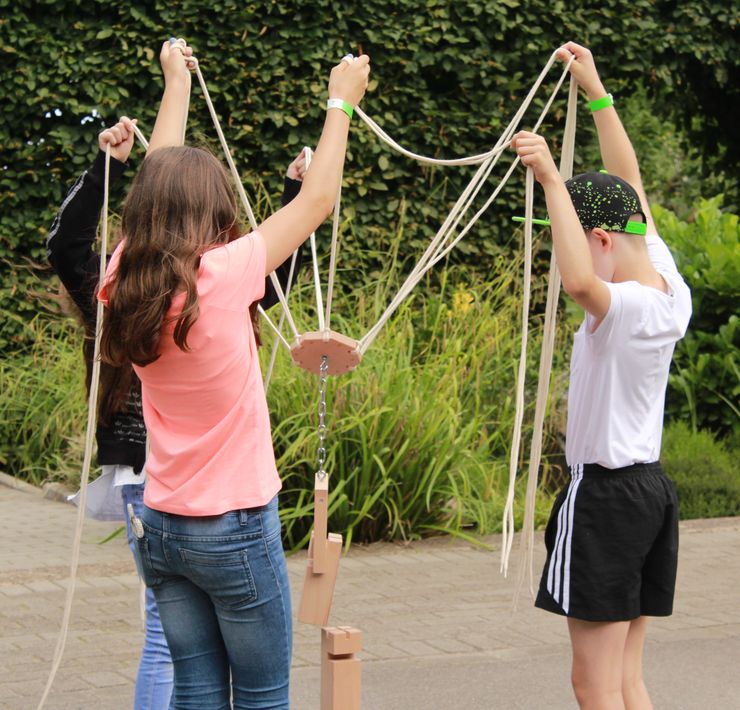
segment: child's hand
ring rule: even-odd
[[[570,66],[570,71],[580,86],[584,88],[590,98],[596,99],[605,96],[606,92],[599,77],[591,51],[584,47],[573,42],[568,42],[557,50],[557,57],[566,63],[575,55],[575,59]]]
[[[306,170],[306,166],[305,149],[302,149],[295,159],[289,164],[286,174],[288,178],[293,180],[302,181]]]
[[[100,150],[105,151],[108,144],[110,144],[110,153],[113,158],[123,163],[127,161],[133,145],[134,137],[134,125],[137,120],[122,116],[118,123],[100,133],[98,137],[99,145]]]
[[[178,81],[185,82],[189,87],[191,79],[187,58],[192,57],[193,51],[191,47],[187,45],[184,39],[178,39],[174,42],[167,41],[163,43],[160,55],[160,61],[165,79],[165,84]]]
[[[353,107],[359,104],[367,88],[370,69],[369,64],[370,60],[366,54],[351,60],[343,60],[331,70],[329,82],[329,98],[341,98]]]
[[[545,185],[561,179],[547,144],[543,137],[533,133],[522,131],[513,136],[512,145],[524,165],[533,169],[535,177],[540,184]]]

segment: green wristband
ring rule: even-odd
[[[604,108],[614,105],[614,100],[612,94],[607,94],[606,96],[591,102],[590,102],[589,106],[592,113]]]
[[[328,110],[334,108],[340,109],[345,112],[350,119],[352,118],[353,114],[353,108],[350,104],[343,100],[338,98],[328,98],[326,109]]]

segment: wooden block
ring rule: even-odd
[[[315,507],[314,512],[314,529],[312,539],[312,545],[313,573],[322,574],[328,570],[328,555],[327,538],[328,516],[328,474],[321,479],[317,473],[315,477],[314,498]]]
[[[327,658],[322,658],[321,689],[321,710],[360,710],[361,704],[361,664],[359,659],[353,658],[345,658],[338,660]]]
[[[326,570],[322,573],[314,573],[312,551],[310,548],[302,595],[298,613],[298,620],[302,623],[312,624],[320,626],[326,625],[329,618],[342,548],[342,535],[330,533],[327,541]]]
[[[358,629],[347,626],[342,626],[338,627],[326,627],[322,628],[322,657],[325,655],[336,656],[351,655],[359,652],[362,647],[362,632]]]

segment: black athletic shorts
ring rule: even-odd
[[[678,544],[678,504],[674,484],[663,474],[659,461],[609,470],[596,464],[584,464],[571,467],[571,481],[559,494],[554,504],[545,534],[547,557],[535,605],[548,611],[579,619],[593,621],[624,621],[643,616],[669,616],[672,612],[676,577]]]

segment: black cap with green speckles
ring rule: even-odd
[[[637,193],[626,181],[614,175],[595,172],[590,172],[574,176],[565,183],[582,226],[586,231],[598,227],[610,231],[624,232],[644,235],[646,231],[646,219]],[[642,223],[629,219],[634,215],[641,215]]]

